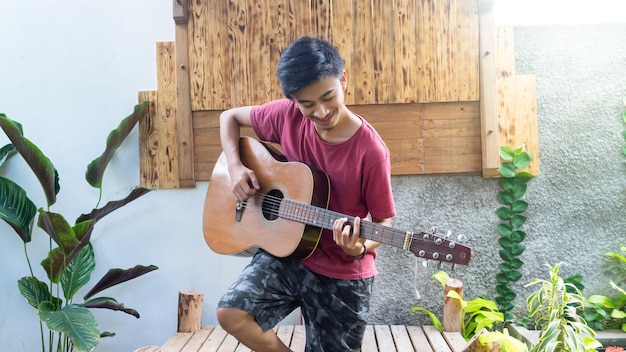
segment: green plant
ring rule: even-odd
[[[587,298],[589,304],[585,308],[582,313],[583,316],[591,327],[596,330],[620,329],[626,333],[626,291],[610,279],[610,284],[617,292],[617,297],[613,298],[603,295],[593,295]],[[621,267],[621,272],[626,275],[626,245],[620,248],[621,253],[614,253],[610,252],[605,254],[608,258],[617,260]],[[620,271],[620,268],[615,269]]]
[[[491,329],[496,324],[503,322],[503,314],[499,312],[495,302],[481,297],[477,297],[468,301],[464,300],[456,291],[450,290],[447,296],[458,300],[461,302],[463,322],[461,333],[467,341],[484,328]],[[422,307],[414,306],[411,310],[415,312],[419,311],[427,314],[435,326],[442,332],[443,326],[441,322],[434,313]],[[440,271],[431,276],[445,287],[446,282],[449,278],[448,274],[444,271]]]
[[[574,285],[567,283],[559,276],[559,271],[562,264],[558,264],[553,267],[548,265],[549,271],[549,279],[534,279],[526,286],[541,285],[538,289],[527,297],[527,304],[529,315],[540,329],[539,342],[530,350],[534,352],[572,352],[593,351],[602,345],[595,338],[595,333],[578,314],[577,309],[586,307],[587,302],[580,292]]]
[[[525,249],[523,242],[526,236],[525,232],[521,230],[527,218],[523,215],[529,204],[520,198],[526,193],[528,182],[534,177],[529,173],[521,170],[528,166],[532,158],[531,154],[524,151],[524,145],[516,148],[506,147],[500,147],[500,156],[502,160],[500,167],[501,176],[499,183],[502,189],[497,195],[497,199],[503,206],[497,209],[496,213],[502,221],[497,226],[497,230],[500,235],[498,242],[501,247],[499,254],[502,262],[499,266],[500,271],[496,276],[497,283],[496,288],[497,295],[495,300],[506,320],[512,320],[513,302],[516,298],[516,294],[509,284],[519,281],[522,275],[519,270],[524,262],[519,258]]]
[[[99,343],[100,337],[113,336],[112,332],[101,332],[90,308],[104,308],[121,311],[139,318],[137,311],[126,307],[111,297],[93,297],[100,292],[117,284],[136,278],[158,268],[152,265],[146,266],[138,265],[129,269],[110,269],[84,296],[84,303],[74,302],[74,295],[89,282],[96,265],[94,252],[90,240],[95,225],[103,217],[148,193],[150,189],[139,187],[132,190],[128,196],[120,200],[109,202],[98,209],[102,195],[102,181],[105,169],[116,151],[137,123],[147,112],[148,101],[135,106],[134,112],[123,120],[118,127],[109,134],[103,154],[88,165],[85,177],[88,183],[99,190],[99,196],[95,208],[87,214],[80,215],[72,226],[61,214],[50,211],[60,190],[58,173],[53,164],[36,145],[24,136],[22,126],[0,113],[0,126],[11,142],[0,149],[0,167],[7,165],[6,161],[13,155],[20,154],[39,181],[46,199],[46,207],[37,208],[24,189],[12,180],[0,176],[0,218],[10,225],[22,240],[30,275],[18,280],[19,290],[28,303],[38,311],[42,350],[62,352],[77,350],[92,351]],[[38,279],[32,267],[27,244],[31,241],[36,217],[38,226],[49,236],[49,253],[40,263],[47,277],[47,283]],[[42,321],[46,323],[48,331],[45,335]]]

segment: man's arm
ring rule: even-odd
[[[220,137],[222,148],[226,157],[228,169],[231,178],[232,190],[239,201],[244,201],[253,195],[260,187],[257,179],[253,171],[243,165],[240,158],[239,148],[240,130],[241,127],[252,127],[250,115],[252,106],[246,106],[226,110],[220,114]]]

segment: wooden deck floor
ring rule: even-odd
[[[461,352],[467,345],[459,332],[440,332],[433,326],[374,325],[369,325],[366,330],[361,352]],[[145,347],[136,351],[148,352],[252,352],[247,347],[240,345],[236,339],[226,333],[220,326],[205,326],[200,330],[193,333],[176,333],[172,336],[160,347]],[[303,352],[305,344],[305,331],[303,325],[285,325],[277,327],[277,336],[295,352]]]

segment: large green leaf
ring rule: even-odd
[[[38,147],[22,135],[21,131],[15,123],[4,115],[0,115],[0,126],[13,144],[18,152],[20,153],[39,181],[46,197],[48,206],[50,206],[56,202],[56,195],[59,190],[58,175],[52,163],[41,151]]]
[[[25,243],[31,242],[32,228],[37,209],[33,202],[27,196],[26,192],[18,185],[12,181],[0,176],[0,217],[12,227]]]
[[[24,277],[18,280],[18,288],[21,294],[32,307],[38,308],[41,303],[50,301],[55,308],[55,310],[61,307],[62,301],[51,294],[46,283],[43,282],[32,276]]]
[[[17,151],[14,145],[12,144],[8,144],[0,148],[0,168],[4,165],[5,161],[9,159],[9,158],[17,153]],[[19,133],[23,136],[23,129],[21,124],[15,121],[13,121],[17,128]],[[0,113],[0,117],[2,117],[6,118],[5,114]]]
[[[74,304],[67,305],[60,310],[54,310],[52,306],[45,301],[39,308],[39,315],[41,320],[45,322],[50,330],[64,333],[71,341],[75,348],[81,351],[91,351],[99,344],[100,334],[98,326],[94,316],[88,309],[82,306]]]
[[[128,314],[137,317],[135,318],[140,318],[139,313],[135,310],[130,308],[126,308],[122,303],[117,302],[114,298],[108,297],[100,297],[87,301],[83,305],[88,308],[103,308],[112,310],[117,311],[121,311]]]
[[[61,275],[67,266],[83,247],[87,245],[89,242],[94,223],[92,221],[88,222],[89,225],[86,229],[82,226],[76,228],[86,232],[81,234],[80,241],[72,226],[71,227],[67,222],[62,215],[44,211],[40,209],[40,214],[38,224],[59,246],[50,251],[47,258],[40,262],[52,282],[58,283]]]
[[[88,165],[85,177],[87,181],[92,187],[101,189],[103,176],[107,166],[115,153],[140,119],[148,112],[149,101],[144,101],[143,103],[135,105],[133,113],[122,120],[117,128],[109,133],[106,143],[106,148],[102,155],[95,159]]]
[[[110,287],[114,286],[123,282],[128,281],[143,275],[154,270],[158,270],[158,267],[153,265],[148,266],[136,265],[135,267],[128,269],[110,269],[94,286],[84,297],[85,300],[102,291]]]
[[[142,196],[153,190],[147,188],[139,187],[135,187],[132,191],[127,197],[121,200],[113,201],[109,202],[104,206],[98,209],[94,209],[88,214],[83,214],[76,219],[77,223],[92,219],[96,222],[105,216],[119,208],[120,208]]]
[[[91,273],[95,270],[95,257],[92,245],[88,244],[81,249],[68,265],[61,275],[60,282],[63,289],[64,295],[65,298],[70,301],[77,291],[89,282]]]

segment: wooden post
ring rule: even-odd
[[[463,321],[461,301],[455,298],[448,297],[448,292],[452,290],[457,292],[462,299],[463,295],[463,283],[459,280],[450,278],[446,281],[444,295],[443,322],[443,330],[449,332],[461,332]]]
[[[200,330],[201,326],[203,295],[201,292],[189,290],[179,290],[178,311],[178,332],[194,332]]]

